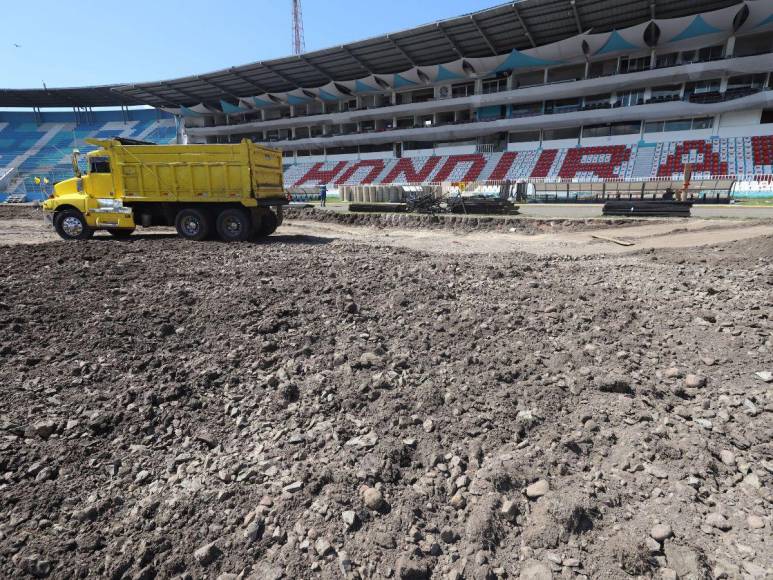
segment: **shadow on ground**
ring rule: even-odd
[[[334,237],[323,237],[311,235],[297,234],[278,234],[248,242],[257,245],[272,245],[282,243],[292,245],[326,245],[338,238]],[[116,238],[109,235],[97,235],[92,238],[94,241],[103,242],[123,243],[144,240],[157,240],[180,239],[178,235],[173,233],[149,233],[147,234],[134,234],[127,238]],[[191,242],[189,243],[212,244],[223,244],[228,243],[217,239],[212,239],[199,242]]]

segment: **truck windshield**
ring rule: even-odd
[[[90,159],[90,166],[89,173],[110,173],[110,166],[108,158],[95,157]]]

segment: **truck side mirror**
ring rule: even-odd
[[[75,149],[72,154],[72,165],[75,176],[80,178],[83,175],[78,164],[78,159],[80,154],[79,150]]]

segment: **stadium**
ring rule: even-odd
[[[138,84],[58,89],[0,90],[0,191],[35,199],[43,195],[33,178],[61,179],[69,170],[68,152],[74,146],[88,150],[83,138],[117,136],[155,142],[234,143],[245,138],[283,150],[286,187],[457,182],[497,182],[508,180],[581,182],[680,178],[688,162],[696,179],[731,175],[738,181],[764,181],[773,169],[773,107],[770,96],[772,6],[764,0],[745,2],[688,2],[572,3],[569,10],[563,1],[510,3],[472,14],[334,48],[182,78]],[[45,112],[50,107],[72,107],[73,113]],[[8,112],[11,107],[33,108],[32,112]],[[155,111],[133,109],[139,104],[153,107]]]
[[[306,0],[307,25],[323,31],[310,51],[303,50],[301,2],[132,1],[104,9],[40,0],[3,6],[0,96],[0,578],[56,578],[268,580],[771,580],[773,565],[773,0],[447,0],[441,2]],[[281,58],[282,20],[292,13],[293,49]],[[27,79],[50,78],[55,67],[62,85],[25,89]]]

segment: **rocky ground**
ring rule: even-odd
[[[516,578],[769,578],[773,573],[773,493],[773,237],[677,253],[658,250],[613,257],[429,254],[392,247],[280,235],[260,244],[191,243],[164,237],[0,247],[0,577],[221,578],[396,578],[402,580]]]
[[[17,205],[11,204],[0,204],[0,221],[22,218],[29,219],[42,219],[43,214],[41,209],[30,204]]]

